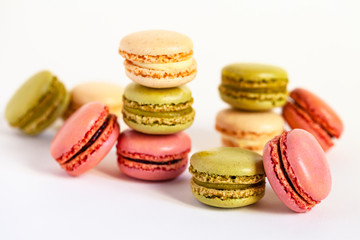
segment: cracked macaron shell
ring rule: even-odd
[[[282,135],[287,135],[285,140],[280,141],[280,137],[276,137],[265,146],[263,157],[265,171],[268,179],[275,193],[285,205],[295,212],[304,212],[308,211],[318,203],[327,197],[331,188],[331,176],[329,166],[325,154],[320,145],[312,135],[304,130],[300,129],[295,129]],[[310,202],[305,200],[307,198],[313,199]],[[274,150],[277,154],[272,154]],[[286,161],[285,165],[282,161]],[[280,149],[281,153],[277,150]]]

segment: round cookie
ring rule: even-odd
[[[246,206],[254,203],[258,201],[264,196],[265,188],[265,175],[263,167],[261,155],[251,151],[238,148],[224,147],[220,147],[196,153],[191,156],[189,170],[192,175],[191,184],[191,188],[194,196],[201,202],[211,206],[223,208],[233,208]]]
[[[133,81],[145,86],[155,88],[167,88],[181,86],[191,81],[195,78],[197,71],[197,65],[195,60],[192,56],[193,54],[193,44],[190,38],[180,33],[163,30],[149,30],[147,31],[136,32],[126,36],[121,40],[119,48],[119,54],[125,58],[124,64],[127,76]]]
[[[271,109],[279,106],[283,106],[286,102],[288,94],[286,89],[288,81],[288,77],[286,71],[281,68],[272,65],[249,63],[235,63],[225,66],[222,70],[222,76],[221,83],[219,87],[220,96],[222,99],[233,107],[243,110],[252,111],[262,111]]]

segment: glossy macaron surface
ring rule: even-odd
[[[329,166],[324,152],[319,144],[311,134],[301,129],[296,129],[289,132],[286,132],[270,141],[266,144],[263,156],[264,168],[268,179],[273,189],[282,202],[291,209],[296,212],[305,212],[310,210],[329,194],[331,186],[331,176]]]

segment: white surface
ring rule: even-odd
[[[26,79],[39,70],[48,69],[55,73],[69,88],[84,81],[101,80],[119,83],[124,86],[130,82],[125,75],[121,57],[117,52],[118,43],[122,37],[131,32],[147,29],[168,29],[185,33],[193,39],[195,57],[198,62],[198,76],[189,86],[193,92],[197,114],[195,124],[187,131],[193,139],[193,152],[219,145],[219,135],[214,129],[214,121],[216,113],[227,106],[219,98],[217,88],[220,81],[220,70],[226,64],[236,61],[251,61],[268,63],[282,66],[288,71],[290,78],[289,90],[299,85],[305,87],[322,96],[339,114],[345,122],[345,133],[328,155],[333,177],[333,187],[329,197],[307,214],[296,214],[290,211],[281,203],[268,185],[264,199],[255,205],[241,209],[225,210],[208,207],[197,202],[190,192],[189,181],[190,176],[187,172],[174,181],[159,183],[149,183],[129,179],[118,171],[114,148],[98,167],[78,178],[68,177],[49,155],[49,144],[56,130],[50,129],[38,137],[26,137],[9,128],[4,118],[0,118],[1,165],[0,170],[0,239],[193,239],[244,239],[265,237],[281,239],[356,239],[360,225],[359,168],[359,102],[360,10],[359,1],[176,1],[101,1],[94,3],[87,1],[38,1],[0,0],[0,109],[3,114],[6,103],[18,86]]]

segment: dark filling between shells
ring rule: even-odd
[[[107,117],[102,125],[91,138],[75,155],[68,160],[65,164],[68,163],[84,152],[99,138],[105,129],[108,125],[111,117],[111,114],[107,116]]]
[[[164,162],[160,162],[150,161],[139,159],[134,159],[126,157],[122,157],[122,158],[135,162],[144,164],[159,165],[170,165],[175,164],[179,162],[184,159],[177,159],[169,161]]]

